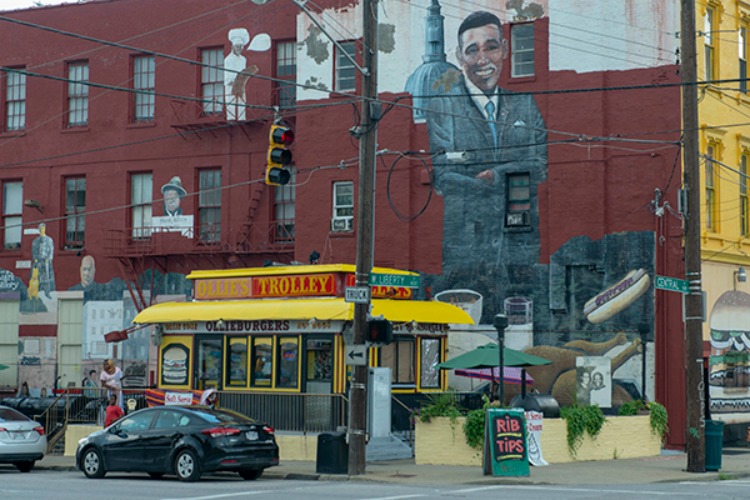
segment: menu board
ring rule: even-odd
[[[527,436],[527,431],[524,410],[491,409],[486,411],[485,440],[485,459],[490,462],[485,464],[485,470],[490,469],[493,476],[530,476],[528,459]]]

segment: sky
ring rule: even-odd
[[[12,10],[32,7],[36,5],[34,0],[0,0],[0,10]],[[39,0],[44,6],[51,5],[57,5],[63,3],[77,3],[77,0]]]

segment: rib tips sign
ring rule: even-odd
[[[526,424],[523,410],[488,409],[486,413],[485,438],[485,459],[484,468],[485,474],[489,474],[491,469],[492,476],[530,476],[528,459],[527,436]]]

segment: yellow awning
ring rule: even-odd
[[[354,315],[354,304],[345,302],[343,298],[312,298],[308,299],[280,299],[180,302],[167,302],[149,307],[138,314],[132,322],[140,324],[173,323],[226,320],[307,320],[313,318],[320,320],[352,320]],[[454,324],[473,324],[473,320],[465,311],[451,304],[435,301],[420,301],[373,299],[372,315],[382,317],[393,322],[404,323],[414,321],[421,323]]]

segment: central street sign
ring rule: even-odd
[[[369,286],[384,286],[408,288],[420,288],[420,276],[416,275],[384,274],[370,274],[369,279]]]
[[[689,282],[686,280],[656,275],[654,283],[655,288],[670,291],[679,292],[685,294],[689,293]]]
[[[344,347],[346,348],[345,358],[345,363],[348,365],[368,365],[368,345],[348,345]]]
[[[345,288],[345,302],[350,303],[364,304],[368,304],[370,300],[370,288],[366,286],[360,287],[349,287]]]

